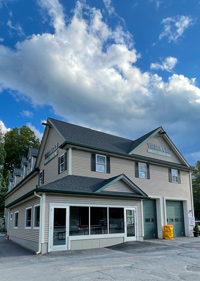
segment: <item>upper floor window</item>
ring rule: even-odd
[[[40,171],[38,180],[38,184],[40,187],[43,183],[44,185],[44,170],[43,170],[41,171]]]
[[[65,153],[61,155],[58,159],[58,174],[59,174],[66,170],[67,168],[67,153]]]
[[[139,178],[150,179],[150,173],[149,164],[138,162],[136,162],[135,165],[135,177]]]
[[[96,157],[96,171],[105,173],[106,171],[106,156],[100,155],[97,154]]]
[[[173,183],[180,183],[181,182],[180,179],[180,171],[176,169],[169,169],[169,181]]]
[[[102,155],[96,154],[92,154],[91,157],[91,171],[95,171],[105,173],[110,173],[110,157]]]

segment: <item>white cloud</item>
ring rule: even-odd
[[[105,6],[110,16],[111,15],[115,15],[115,13],[116,15],[115,10],[112,4],[112,0],[103,0]]]
[[[151,69],[160,70],[158,69],[164,70],[170,72],[172,72],[173,68],[174,68],[178,61],[177,58],[173,57],[167,57],[163,62],[162,60],[162,64],[158,63],[151,63],[150,68]]]
[[[4,39],[0,37],[0,42],[3,42],[4,40]]]
[[[162,24],[164,29],[160,35],[159,38],[160,41],[163,37],[167,37],[168,38],[168,42],[173,42],[177,41],[178,38],[182,36],[184,32],[189,26],[193,25],[195,20],[193,17],[189,16],[185,16],[181,15],[183,16],[170,17],[163,19]]]
[[[42,133],[33,125],[31,124],[33,123],[27,123],[26,126],[27,126],[35,133],[36,137],[38,137],[41,141],[43,134],[44,133]]]
[[[0,133],[4,134],[3,135],[12,129],[9,128],[6,128],[6,127],[2,120],[0,120]]]
[[[22,28],[19,24],[17,24],[14,26],[10,20],[7,22],[7,26],[11,29],[17,31],[18,35],[21,36],[25,36],[25,35]]]
[[[26,117],[32,118],[33,117],[33,113],[27,110],[23,110],[21,113],[21,116]]]
[[[200,107],[200,90],[195,84],[195,79],[189,79],[182,75],[174,74],[169,77],[168,81],[163,81],[162,77],[148,72],[142,72],[136,65],[139,56],[135,48],[131,34],[127,32],[119,25],[112,29],[103,19],[101,12],[82,3],[78,2],[74,11],[74,16],[65,23],[65,16],[61,5],[55,0],[40,0],[41,7],[49,13],[54,30],[53,34],[48,33],[33,35],[18,43],[14,51],[0,44],[0,82],[1,88],[14,90],[17,95],[25,96],[35,105],[51,105],[56,115],[75,123],[115,133],[132,138],[138,137],[143,133],[162,125],[168,133],[173,135],[177,132],[175,124],[181,120],[187,131],[187,135],[193,134],[200,121],[199,113]],[[162,65],[165,70],[172,70],[175,65],[175,58],[166,60]],[[185,132],[180,135],[185,141]]]

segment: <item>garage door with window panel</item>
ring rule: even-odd
[[[146,200],[143,202],[144,226],[144,239],[154,239],[158,238],[157,222],[156,205],[156,200]]]
[[[182,201],[166,201],[167,219],[167,224],[172,225],[173,225],[173,229],[174,237],[178,237],[185,236],[184,222],[183,203]]]

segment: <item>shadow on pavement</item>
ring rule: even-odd
[[[0,258],[16,257],[32,255],[35,255],[35,253],[27,249],[26,249],[19,245],[9,240],[6,240],[6,236],[0,236]]]

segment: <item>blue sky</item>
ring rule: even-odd
[[[93,0],[88,1],[50,0],[0,0],[0,124],[5,130],[16,126],[29,125],[40,138],[44,129],[40,122],[51,117],[134,139],[158,127],[162,126],[189,163],[193,166],[200,157],[200,54],[200,1],[194,0]]]

